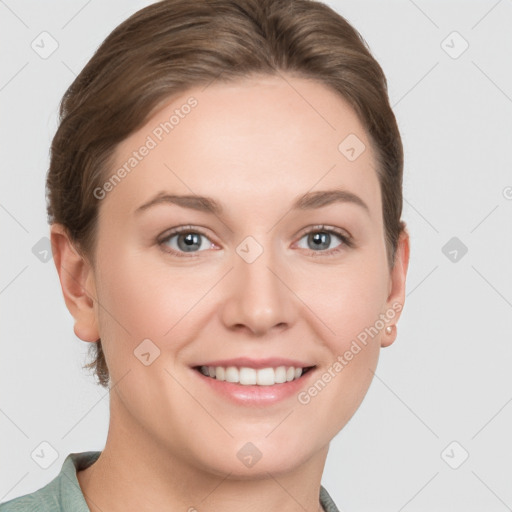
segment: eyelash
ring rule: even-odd
[[[301,233],[299,240],[308,234],[323,233],[333,234],[340,238],[342,242],[339,246],[333,249],[325,251],[315,251],[309,250],[308,252],[315,257],[319,255],[326,257],[336,256],[339,252],[344,251],[346,247],[353,248],[354,244],[352,237],[351,237],[340,230],[336,228],[323,225],[317,225]],[[210,237],[201,230],[189,225],[190,226],[182,226],[174,229],[165,236],[157,241],[158,245],[166,252],[179,257],[198,257],[198,253],[204,252],[200,250],[196,253],[191,252],[189,253],[177,251],[166,246],[166,243],[173,237],[178,234],[185,233],[192,233],[201,235],[208,239]]]

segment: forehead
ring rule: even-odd
[[[285,201],[312,190],[323,190],[335,187],[345,188],[364,198],[377,220],[380,213],[380,193],[373,150],[368,137],[356,113],[338,93],[315,81],[286,75],[254,77],[230,83],[214,82],[205,88],[193,88],[163,104],[143,127],[131,135],[118,146],[109,176],[124,168],[123,177],[108,195],[104,207],[115,204],[127,216],[142,202],[158,192],[167,191],[175,193],[204,195],[245,202],[250,199],[253,207],[268,206],[269,201]]]

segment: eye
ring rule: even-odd
[[[315,253],[327,253],[324,255],[333,255],[343,250],[347,247],[352,247],[353,243],[351,237],[343,232],[335,228],[328,228],[322,225],[323,226],[315,226],[314,229],[311,229],[302,236],[301,240],[306,239],[307,247],[301,247],[312,251],[316,255]],[[341,240],[340,244],[333,248],[329,249],[332,243],[336,241],[336,239]]]
[[[163,246],[163,250],[174,254],[178,256],[184,256],[184,253],[190,253],[201,252],[201,250],[212,248],[214,245],[204,233],[197,229],[190,226],[182,226],[171,231],[163,238],[158,241],[159,245]]]
[[[298,244],[300,248],[304,248],[310,251],[313,256],[320,255],[328,256],[337,254],[348,247],[353,247],[353,242],[351,237],[337,228],[328,227],[321,225],[308,230],[301,237]],[[209,249],[214,248],[215,244],[200,230],[192,226],[183,226],[175,228],[158,241],[163,250],[177,256],[187,256],[187,254],[196,253]],[[342,242],[333,248],[329,249],[331,245],[337,239]],[[301,247],[299,242],[306,238],[307,247]]]

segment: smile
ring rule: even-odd
[[[272,386],[276,384],[282,384],[296,380],[313,368],[313,366],[304,368],[291,366],[284,366],[260,368],[258,369],[249,367],[223,366],[200,366],[195,368],[197,370],[207,377],[220,381],[225,381],[231,383],[239,384],[243,386],[257,385],[258,386]]]

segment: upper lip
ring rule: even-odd
[[[285,358],[275,358],[254,359],[246,357],[238,357],[240,358],[227,359],[210,361],[198,364],[193,366],[207,366],[218,367],[216,366],[227,367],[231,366],[240,367],[248,367],[258,369],[271,367],[276,368],[274,367],[284,366],[288,367],[292,366],[296,368],[307,368],[315,365],[309,363]]]

